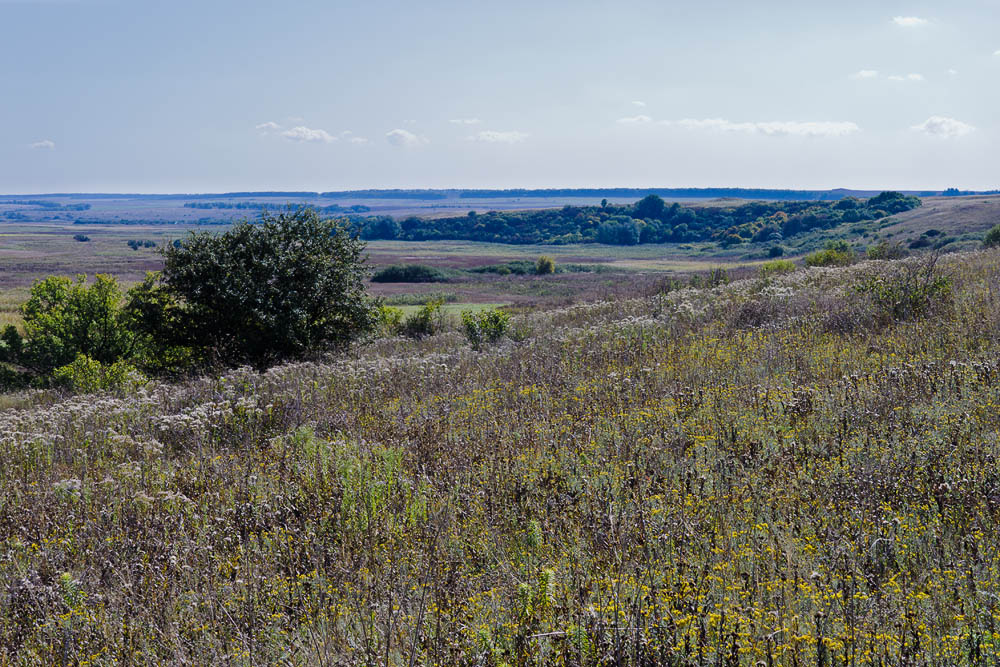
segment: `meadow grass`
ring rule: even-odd
[[[934,265],[919,259],[804,270],[707,289],[684,289],[534,312],[513,318],[522,336],[476,353],[455,330],[419,340],[380,339],[342,356],[255,372],[244,369],[176,384],[152,383],[126,394],[69,396],[44,391],[10,396],[0,417],[0,661],[21,664],[141,664],[736,665],[945,665],[994,663],[1000,651],[1000,472],[1000,254],[984,252],[946,257]],[[917,295],[926,275],[949,278],[948,288]],[[921,306],[899,311],[890,300],[901,294]]]

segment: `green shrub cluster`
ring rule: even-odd
[[[63,384],[79,389],[100,389],[120,386],[133,367],[152,374],[173,374],[201,367],[248,365],[260,367],[342,346],[375,328],[379,317],[376,305],[365,295],[362,243],[334,221],[321,219],[315,211],[305,208],[273,215],[264,212],[258,223],[240,222],[224,234],[192,233],[184,242],[163,248],[165,266],[161,274],[152,274],[125,295],[113,277],[99,274],[89,285],[86,278],[49,277],[34,283],[29,300],[22,306],[23,333],[10,324],[0,337],[0,378],[6,386]]]
[[[836,241],[829,241],[823,249],[806,256],[805,260],[806,266],[815,267],[847,266],[855,262],[855,254],[852,248],[846,241],[840,240]]]
[[[759,276],[762,278],[767,278],[775,276],[787,274],[795,271],[797,267],[791,260],[772,260],[761,265],[759,269]]]
[[[538,257],[535,263],[534,273],[537,275],[547,275],[554,274],[556,270],[555,261],[551,257],[543,255]]]
[[[491,344],[497,342],[507,334],[510,328],[510,316],[507,312],[497,309],[491,309],[478,312],[466,311],[462,313],[462,322],[466,336],[473,348],[480,351],[485,344]]]
[[[985,247],[991,248],[1000,246],[1000,223],[989,230],[986,234],[983,241]]]
[[[449,278],[441,269],[425,265],[414,264],[406,265],[393,265],[385,267],[375,272],[371,279],[372,282],[381,283],[415,283],[438,282],[447,282]]]
[[[426,303],[416,312],[405,318],[398,326],[397,333],[410,338],[423,338],[439,332],[443,327],[443,315],[441,309],[442,301],[434,300]]]

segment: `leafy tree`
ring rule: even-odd
[[[402,230],[400,223],[391,217],[377,217],[363,227],[361,231],[361,237],[366,240],[372,240],[385,239],[389,240],[397,238],[400,234]]]
[[[198,362],[230,365],[247,364],[262,367],[279,361],[345,345],[376,327],[378,307],[365,293],[364,243],[334,220],[324,219],[312,208],[299,208],[274,215],[264,211],[258,222],[240,221],[224,234],[193,233],[179,246],[168,246],[163,252],[165,263],[159,279],[151,279],[135,295],[128,308],[138,328],[150,338],[173,349],[189,348]]]
[[[635,217],[646,219],[659,219],[663,212],[665,207],[664,199],[654,194],[650,194],[645,197],[636,204],[635,209]]]
[[[36,376],[47,376],[55,369],[70,363],[81,355],[102,364],[111,364],[130,355],[134,349],[135,340],[122,316],[121,304],[123,295],[115,279],[107,275],[99,274],[89,286],[84,275],[78,276],[76,282],[64,277],[49,277],[34,284],[29,299],[22,307],[25,332],[23,338],[12,328],[4,331],[4,340],[9,350],[10,361],[28,370]]]

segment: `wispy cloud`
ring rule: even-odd
[[[632,105],[641,108],[643,108],[647,106],[645,102],[637,100],[635,100],[631,102]]]
[[[897,16],[892,19],[897,26],[910,28],[923,26],[930,23],[927,19],[911,16]]]
[[[993,56],[995,56],[1000,57],[1000,49],[997,50],[993,52]]]
[[[925,78],[922,74],[916,73],[910,73],[906,75],[891,75],[887,78],[892,81],[905,81],[920,82],[925,80]]]
[[[338,134],[340,139],[352,144],[363,144],[368,143],[368,139],[364,137],[355,135],[354,131],[348,130],[344,130]]]
[[[719,118],[710,119],[683,119],[676,121],[663,121],[664,125],[674,126],[689,130],[702,130],[759,134],[767,136],[788,136],[821,137],[846,136],[861,131],[855,122],[837,121],[778,121],[756,122],[734,122]]]
[[[649,123],[653,120],[650,116],[641,114],[636,116],[619,118],[616,122],[620,124],[642,124]]]
[[[951,76],[955,76],[958,74],[958,70],[953,68],[947,69],[947,73]]]
[[[880,73],[876,70],[863,69],[849,76],[854,79],[868,79],[877,78]]]
[[[973,132],[976,128],[970,124],[958,120],[953,118],[940,116],[932,116],[922,123],[911,127],[911,129],[928,135],[946,138],[954,138],[963,136]]]
[[[268,121],[256,125],[255,129],[264,133],[281,130],[281,126],[273,121]]]
[[[461,125],[473,125],[480,124],[482,121],[478,118],[457,118],[455,119],[450,119],[448,122],[452,124]]]
[[[337,141],[337,137],[333,136],[323,129],[315,129],[302,126],[297,126],[280,132],[282,137],[292,141],[306,143],[333,143]]]
[[[429,140],[422,136],[420,136],[406,130],[397,128],[386,133],[385,138],[391,145],[399,147],[413,147],[423,145],[429,143]]]
[[[55,142],[48,139],[37,141],[30,144],[29,147],[34,150],[54,150],[56,146]]]
[[[510,144],[523,142],[529,136],[527,133],[518,131],[502,131],[486,130],[469,137],[469,140],[487,143],[503,143]]]

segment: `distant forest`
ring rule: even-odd
[[[651,194],[634,204],[618,205],[603,201],[600,206],[565,206],[559,209],[478,213],[474,211],[462,216],[432,219],[413,216],[400,220],[387,216],[351,218],[351,222],[364,239],[433,240],[463,240],[517,244],[547,244],[600,243],[617,245],[701,241],[715,241],[725,246],[751,242],[774,242],[816,229],[830,228],[842,223],[878,219],[921,206],[920,198],[896,192],[885,192],[869,199],[846,197],[834,202],[816,201],[752,202],[733,206],[694,207],[675,204],[667,205],[659,195]]]

